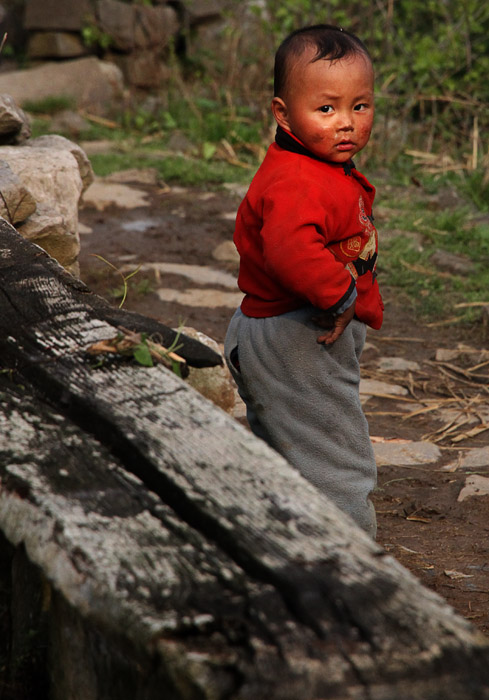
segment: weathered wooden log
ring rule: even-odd
[[[40,251],[3,222],[0,226],[0,398],[0,528],[6,537],[1,560],[13,563],[18,581],[29,580],[39,594],[12,604],[20,619],[34,620],[47,649],[39,669],[49,669],[46,698],[67,700],[151,700],[162,697],[174,700],[280,700],[482,700],[489,697],[489,641],[398,564],[272,450],[162,366],[148,368],[117,358],[96,368],[84,351],[94,342],[113,335],[106,306]],[[29,635],[18,633],[15,648],[28,648]],[[8,682],[17,681],[13,670]]]

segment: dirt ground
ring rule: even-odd
[[[489,408],[488,369],[483,326],[456,331],[450,326],[430,326],[411,316],[390,289],[384,289],[385,321],[382,331],[369,333],[363,361],[363,377],[401,385],[407,390],[404,397],[393,397],[380,391],[365,404],[372,439],[377,443],[392,444],[425,440],[437,445],[441,452],[434,462],[379,466],[379,484],[374,499],[378,517],[378,542],[428,587],[441,595],[459,612],[485,633],[489,634],[489,495],[479,495],[457,500],[469,476],[489,476],[489,463],[465,466],[461,457],[489,445],[489,432],[476,432]],[[229,192],[210,193],[198,190],[184,190],[137,184],[149,198],[150,206],[123,209],[113,206],[101,210],[88,206],[82,208],[79,220],[93,232],[82,234],[81,277],[93,291],[110,298],[114,288],[122,286],[120,277],[95,255],[101,256],[117,267],[137,268],[138,264],[161,261],[206,266],[236,274],[236,263],[216,260],[212,253],[221,242],[231,240],[233,229],[232,217],[240,198]],[[162,286],[179,290],[206,286],[176,274],[155,278],[155,273],[140,271],[129,281],[129,291],[125,307],[155,318],[174,328],[183,322],[222,342],[233,309],[225,307],[206,308],[161,301],[155,290]],[[400,358],[417,363],[417,367],[395,371],[378,369],[381,357]],[[461,342],[466,346],[447,359],[435,361],[438,349],[456,350]]]

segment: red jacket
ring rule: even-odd
[[[322,161],[309,154],[290,134],[283,132],[287,149],[272,143],[238,210],[234,240],[240,256],[239,286],[245,295],[241,307],[243,314],[253,317],[266,317],[285,313],[309,303],[324,310],[335,311],[350,296],[355,284],[357,290],[356,317],[375,328],[381,328],[383,306],[375,275],[375,265],[377,254],[377,233],[372,222],[372,205],[376,189],[349,163],[344,165]],[[287,150],[296,143],[299,152]]]

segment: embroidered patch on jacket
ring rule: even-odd
[[[357,258],[362,250],[362,236],[358,235],[347,239],[340,242],[340,249],[344,255],[353,258]]]
[[[366,214],[364,202],[362,195],[359,198],[359,222],[362,228],[364,235],[368,236],[366,243],[359,257],[364,260],[368,260],[375,254],[377,247],[377,232],[370,217]]]
[[[343,253],[350,257],[355,258],[356,262],[347,263],[347,267],[355,279],[360,275],[365,273],[369,269],[374,272],[376,264],[377,236],[377,232],[371,218],[366,214],[364,201],[362,196],[359,197],[359,222],[363,233],[341,242],[340,247]]]

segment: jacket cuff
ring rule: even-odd
[[[356,300],[357,296],[356,284],[354,279],[352,276],[351,282],[347,291],[334,305],[330,307],[327,311],[335,314],[339,314],[343,313],[346,309],[350,307],[352,303]]]

